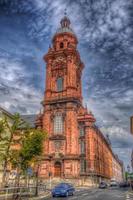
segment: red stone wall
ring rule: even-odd
[[[82,106],[82,92],[81,79],[82,71],[84,66],[81,60],[80,61],[80,56],[77,50],[77,39],[75,35],[68,32],[55,34],[53,40],[53,44],[51,48],[49,48],[48,53],[43,57],[46,62],[46,83],[44,99],[43,103],[44,109],[42,116],[42,127],[47,130],[48,134],[47,141],[44,142],[44,154],[40,168],[40,176],[47,177],[50,171],[54,177],[55,171],[55,164],[57,161],[61,163],[61,176],[68,178],[76,177],[80,177],[81,159],[86,160],[86,169],[83,174],[87,176],[92,174],[92,173],[96,176],[110,179],[112,176],[112,158],[113,154],[111,149],[109,145],[99,130],[95,125],[95,119],[92,113],[88,113],[87,109]],[[64,130],[61,136],[55,135],[53,129],[53,118],[56,112],[62,113],[64,117]],[[58,77],[63,77],[64,80],[63,85],[63,91],[58,92],[56,86],[56,82]],[[85,128],[85,135],[80,139],[79,128],[79,123],[82,123]],[[82,140],[85,141],[85,154],[81,156],[80,143]],[[60,141],[60,147],[58,151],[55,145],[56,141]],[[60,48],[60,43],[63,42],[64,46],[63,48]]]

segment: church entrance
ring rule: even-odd
[[[61,177],[61,163],[59,162],[55,162],[54,169],[54,176],[57,177]]]

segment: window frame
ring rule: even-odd
[[[62,92],[63,91],[64,83],[64,78],[62,77],[58,77],[56,81],[56,88],[57,92]],[[60,83],[60,81],[61,81],[61,82]],[[60,86],[60,84],[61,84],[61,85]]]
[[[60,49],[63,49],[64,47],[64,43],[62,42],[60,42]]]
[[[80,152],[81,154],[85,154],[85,142],[86,141],[82,140],[80,142]]]
[[[60,113],[56,113],[53,120],[53,131],[54,135],[59,135],[63,134],[64,130],[64,122],[63,115]]]
[[[80,162],[80,173],[85,173],[86,171],[86,159],[81,159]]]
[[[85,135],[85,127],[83,126],[79,126],[79,135],[80,137],[84,137]]]

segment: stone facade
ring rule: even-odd
[[[120,182],[124,181],[123,180],[123,175],[124,177],[123,170],[123,164],[119,159],[117,155],[114,155],[113,158],[112,162],[113,176],[112,178],[117,181]]]
[[[65,16],[61,21],[61,27],[57,31],[53,38],[51,47],[49,47],[48,53],[44,57],[46,64],[46,78],[45,93],[43,103],[44,108],[43,113],[38,115],[36,122],[37,128],[45,129],[48,133],[48,137],[44,144],[44,153],[41,160],[39,174],[41,178],[56,177],[60,177],[68,179],[87,178],[90,180],[93,176],[93,180],[110,179],[113,177],[112,162],[113,153],[111,149],[110,145],[98,128],[96,127],[95,122],[96,120],[91,112],[84,108],[82,102],[82,95],[81,78],[84,65],[80,58],[80,55],[77,49],[78,40],[70,26],[70,20]]]

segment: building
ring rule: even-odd
[[[124,172],[123,174],[124,171],[123,166],[124,168],[123,163],[123,162],[119,160],[118,156],[115,154],[114,154],[112,162],[113,176],[112,178],[115,180],[119,181],[117,182],[122,182],[124,178]]]
[[[13,115],[6,110],[4,108],[0,107],[0,120],[1,120],[6,117],[10,124],[14,123],[13,122]],[[4,155],[6,151],[6,146],[5,146],[1,148],[0,149],[1,156],[0,159],[0,182],[1,182],[3,174],[4,160],[3,161],[2,155]],[[5,135],[9,136],[10,133],[7,131],[6,130]],[[4,141],[0,140],[0,146],[4,143],[2,142]],[[9,173],[9,168],[8,171]]]
[[[46,63],[46,82],[45,93],[43,102],[44,112],[37,117],[36,124],[37,128],[45,129],[48,133],[48,137],[44,144],[44,153],[41,159],[39,173],[40,177],[44,178],[53,177],[51,178],[58,177],[68,179],[75,179],[89,183],[96,182],[104,179],[109,180],[113,177],[113,172],[112,161],[114,156],[110,145],[107,139],[103,135],[100,130],[96,127],[95,122],[96,120],[92,113],[87,110],[83,105],[82,100],[83,99],[82,95],[81,78],[84,65],[81,60],[80,55],[77,49],[78,40],[70,25],[70,21],[68,17],[65,16],[60,23],[61,25],[53,37],[52,41],[52,45],[49,49],[47,54],[43,57]]]

